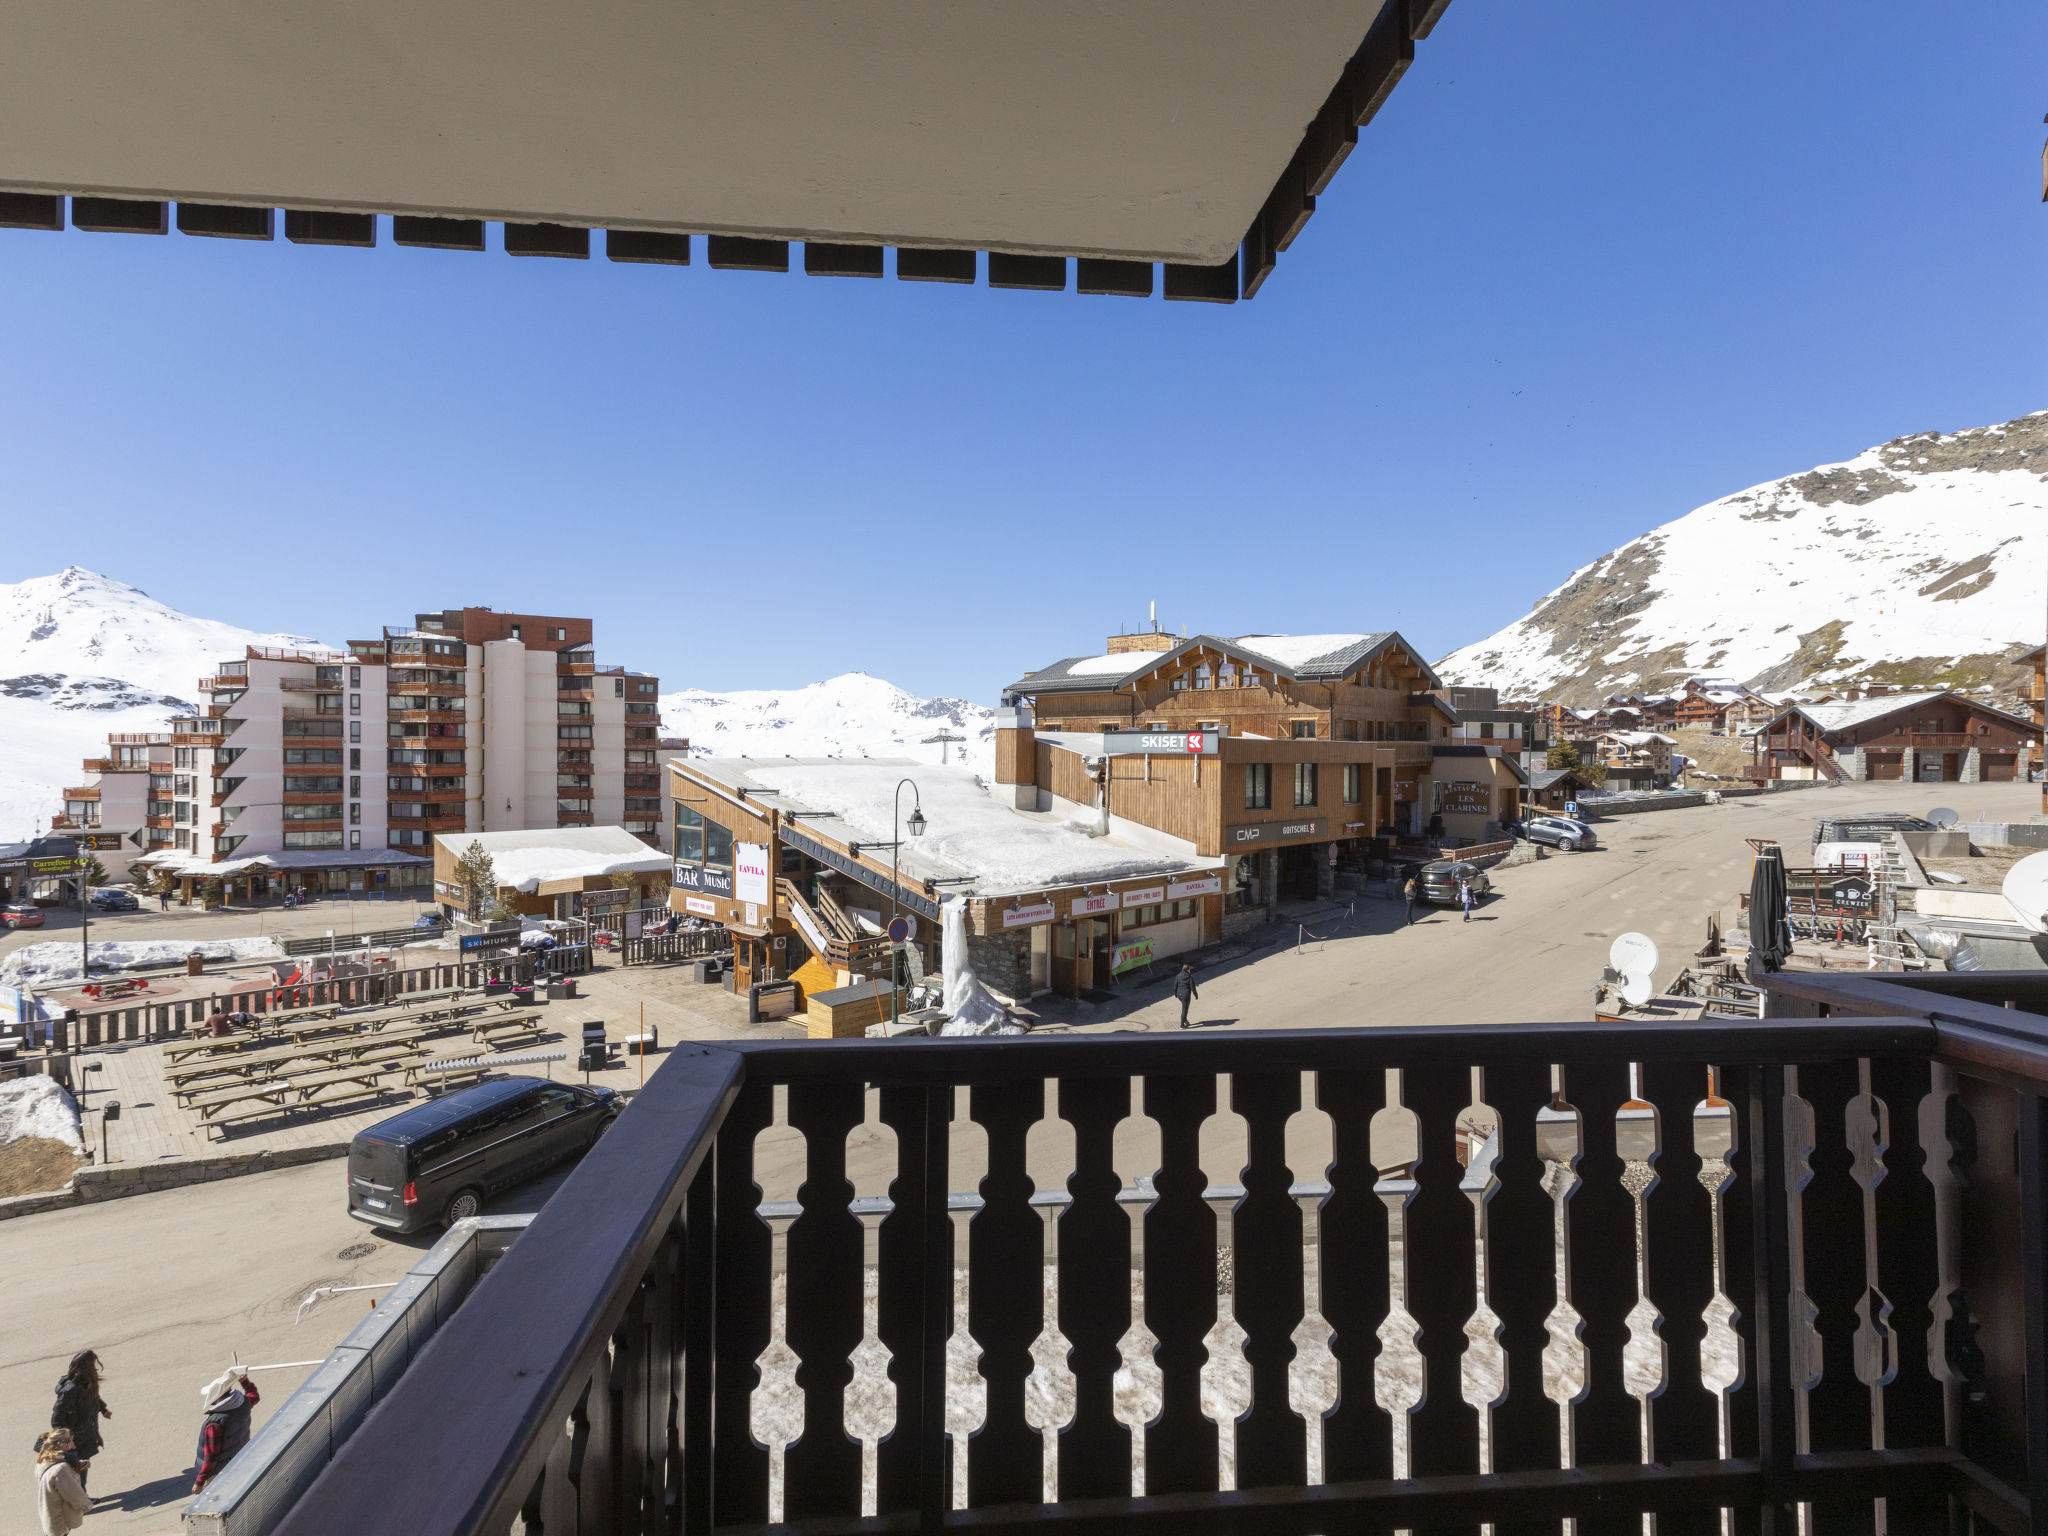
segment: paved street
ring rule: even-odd
[[[1495,892],[1465,925],[1455,910],[1435,909],[1408,931],[1402,904],[1370,897],[1357,901],[1352,920],[1296,955],[1291,942],[1259,958],[1204,973],[1191,1018],[1210,1028],[1589,1020],[1596,982],[1613,936],[1632,929],[1651,936],[1663,954],[1656,980],[1666,983],[1704,940],[1707,914],[1719,911],[1725,930],[1739,920],[1738,895],[1747,890],[1751,857],[1745,838],[1776,838],[1795,867],[1807,858],[1814,818],[1847,810],[1892,810],[1920,814],[1946,804],[1966,819],[2024,819],[2038,810],[2040,787],[2023,784],[1865,784],[1791,792],[1603,821],[1596,826],[1604,847],[1587,854],[1552,854],[1535,863],[1492,872]],[[1121,1012],[1112,1006],[1078,1027],[1091,1030],[1174,1028],[1178,1009],[1162,979]]]

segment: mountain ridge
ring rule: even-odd
[[[1854,457],[1751,486],[1667,522],[1573,572],[1521,619],[1442,658],[1435,668],[1448,682],[1498,687],[1504,696],[1584,706],[1616,691],[1663,692],[1695,674],[1730,675],[1764,691],[1799,689],[1859,676],[1887,682],[2011,689],[2018,678],[2012,659],[2041,642],[2048,600],[2048,411],[1991,426],[1894,438]]]

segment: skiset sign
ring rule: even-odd
[[[1182,732],[1113,731],[1102,733],[1103,756],[1134,755],[1209,756],[1218,755],[1220,732],[1196,730]]]

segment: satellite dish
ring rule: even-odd
[[[1937,807],[1930,811],[1927,819],[1937,828],[1946,828],[1955,825],[1960,819],[1957,811],[1947,807]]]
[[[2014,864],[2003,879],[2001,890],[2004,898],[2022,924],[2035,932],[2048,932],[2048,850],[2030,855]]]
[[[1639,973],[1647,978],[1656,968],[1660,957],[1656,944],[1645,935],[1631,931],[1619,935],[1612,943],[1609,953],[1609,964],[1625,976]]]
[[[1623,976],[1620,992],[1624,1002],[1631,1006],[1639,1007],[1648,1001],[1652,994],[1653,988],[1649,973],[1643,971],[1629,972]]]

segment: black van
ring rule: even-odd
[[[348,1162],[349,1215],[400,1234],[477,1215],[486,1196],[523,1182],[586,1150],[622,1108],[620,1096],[612,1090],[519,1077],[486,1083],[421,1104],[359,1132],[351,1143]]]

